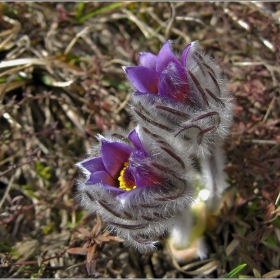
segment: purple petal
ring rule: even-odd
[[[158,181],[158,177],[154,174],[148,171],[149,168],[151,168],[147,166],[145,169],[143,167],[139,167],[132,171],[131,172],[134,178],[135,182],[136,188],[147,187],[152,186],[156,186]]]
[[[190,42],[185,48],[182,53],[180,58],[183,66],[186,67],[186,63],[189,50],[190,50],[191,44]]]
[[[151,167],[144,163],[145,159],[147,156],[145,152],[140,150],[139,150],[132,153],[130,159],[128,168],[134,178],[135,182],[136,188],[140,187],[155,186],[158,181],[158,176],[155,174],[151,172]]]
[[[156,69],[157,72],[160,73],[166,69],[168,65],[172,62],[179,66],[181,65],[181,64],[178,59],[174,54],[171,49],[171,41],[167,41],[163,46],[160,51],[158,55]]]
[[[93,172],[105,170],[105,168],[101,157],[97,157],[99,158],[93,158],[85,161],[81,163],[82,166],[90,172],[93,173]]]
[[[146,67],[154,69],[152,70],[156,70],[156,68],[157,56],[151,53],[147,52],[144,52],[140,53],[139,57],[140,65]]]
[[[128,139],[132,142],[137,149],[145,150],[144,149],[144,148],[136,131],[137,130],[133,130],[133,132],[132,130],[128,136]]]
[[[116,142],[109,142],[105,140],[102,140],[101,153],[103,162],[105,167],[107,171],[112,177],[113,178],[118,178],[120,172],[124,166],[124,162],[128,161],[130,155],[135,149],[125,144]]]
[[[126,73],[131,82],[136,89],[142,92],[149,92],[157,94],[158,92],[158,88],[159,74],[154,70],[153,69],[141,66],[134,66],[132,67],[126,67],[125,70]]]
[[[123,191],[125,192],[117,196],[118,199],[121,199],[128,195],[132,192],[133,192],[134,189],[130,190],[132,191]],[[121,204],[121,201],[120,202]]]
[[[125,193],[128,191],[123,190],[118,187],[114,187],[104,184],[104,186],[103,184],[104,188],[110,192],[115,192],[119,193],[116,195],[119,195],[123,193]]]
[[[144,95],[145,97],[145,95],[153,97],[154,97],[157,95],[150,93],[137,91],[131,94],[138,96]]]
[[[100,183],[105,184],[111,186],[118,187],[118,185],[117,181],[112,178],[106,171],[98,171],[91,174],[90,177],[86,183],[87,184],[95,184]]]
[[[188,87],[186,75],[182,66],[177,67],[179,66],[177,64],[171,63],[162,73],[160,77],[159,88],[159,94],[160,96],[164,96],[175,100],[182,103],[189,103],[190,94],[189,87]]]

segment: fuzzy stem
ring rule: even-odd
[[[228,185],[226,181],[226,175],[224,171],[225,165],[225,158],[223,149],[221,143],[214,146],[210,156],[206,157],[201,157],[200,160],[202,171],[204,177],[206,189],[209,190],[210,195],[207,202],[207,207],[211,212],[215,212],[219,209],[223,192],[224,192]]]
[[[192,226],[192,218],[190,214],[190,210],[188,209],[184,211],[177,215],[176,219],[177,223],[176,224],[173,228],[170,234],[170,241],[171,245],[178,249],[186,248],[189,244],[190,240],[189,240],[191,228]]]

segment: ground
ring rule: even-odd
[[[227,3],[214,2],[202,3],[179,2],[175,3],[124,2],[50,3],[0,3],[0,218],[0,277],[48,277],[52,278],[79,277],[165,278],[224,277],[237,267],[237,274],[233,277],[279,277],[280,232],[279,211],[280,171],[280,110],[279,88],[280,76],[280,3],[243,2]],[[205,239],[209,249],[208,257],[204,260],[194,259],[183,265],[176,262],[164,245],[164,237],[157,251],[143,254],[130,250],[114,237],[102,232],[98,217],[88,214],[79,208],[75,200],[75,184],[78,174],[75,164],[84,158],[86,152],[96,140],[95,136],[110,129],[129,129],[135,126],[130,116],[129,98],[132,90],[120,66],[137,65],[139,52],[157,53],[167,39],[173,40],[173,47],[178,54],[191,41],[198,40],[207,53],[212,55],[228,77],[231,91],[236,100],[234,124],[230,135],[225,142],[227,165],[225,171],[228,175],[230,187],[234,194],[233,207],[227,207],[226,202],[215,220],[216,227],[205,231]],[[90,249],[79,249],[86,242]],[[241,270],[242,263],[247,265]]]

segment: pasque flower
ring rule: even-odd
[[[168,229],[175,224],[177,215],[183,211],[187,212],[192,200],[192,186],[189,179],[192,170],[187,158],[176,154],[171,146],[166,143],[163,138],[154,134],[146,128],[138,127],[127,135],[113,132],[105,137],[99,135],[99,145],[94,146],[88,158],[77,164],[84,175],[78,182],[77,197],[80,204],[90,212],[99,214],[109,229],[125,240],[127,244],[132,246],[141,251],[153,249],[159,235],[166,233]],[[189,173],[184,172],[189,169]]]
[[[164,135],[166,140],[170,143],[178,142],[174,147],[178,147],[178,153],[186,146],[190,153],[200,156],[211,153],[214,144],[225,138],[229,132],[232,121],[233,100],[228,91],[227,86],[227,81],[219,67],[210,57],[199,50],[198,42],[191,42],[183,51],[179,59],[172,51],[170,40],[163,45],[157,56],[150,53],[141,53],[139,57],[140,62],[140,66],[124,67],[126,74],[136,91],[132,95],[132,113],[136,120],[142,125],[153,130],[160,135]]]
[[[209,199],[209,208],[214,209],[227,185],[223,171],[222,141],[227,135],[232,124],[233,106],[233,99],[227,89],[227,82],[218,65],[207,55],[200,51],[198,42],[191,42],[183,51],[179,58],[172,52],[170,40],[164,44],[157,56],[150,53],[140,53],[140,66],[123,67],[135,90],[132,94],[132,114],[138,123],[137,127],[128,134],[111,132],[105,136],[98,135],[99,144],[93,147],[91,152],[86,159],[77,164],[84,176],[78,180],[77,197],[81,205],[90,212],[100,215],[107,228],[125,240],[126,244],[135,247],[140,251],[153,250],[160,235],[171,232],[171,243],[178,247],[183,247],[189,244],[188,236],[192,225],[191,220],[191,207],[192,203],[194,174],[192,160],[194,156],[199,159],[206,186],[210,194]],[[200,256],[205,256],[206,252],[204,247]]]

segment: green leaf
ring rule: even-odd
[[[249,208],[248,214],[250,214],[248,215],[252,214],[256,212],[258,207],[259,207],[260,201],[259,200],[255,200],[255,202],[254,200]]]
[[[83,2],[79,2],[78,5],[76,12],[76,19],[79,20],[80,20],[80,19],[82,15],[82,13],[84,9],[85,3]]]
[[[56,223],[52,222],[51,223],[47,225],[42,228],[41,233],[44,235],[46,235],[54,228],[55,224]]]
[[[273,224],[276,228],[280,229],[280,219],[278,218],[276,218],[273,222]],[[280,208],[279,206],[277,209]]]
[[[29,184],[25,184],[27,185],[23,185],[22,188],[25,192],[26,190],[29,191],[34,191],[34,193],[37,189],[35,185]]]
[[[274,235],[275,234],[272,234],[268,236],[266,240],[261,243],[263,244],[267,247],[279,253],[280,253],[280,248],[279,250],[278,242]]]
[[[268,241],[263,241],[262,244],[263,244],[267,247],[277,252],[280,252],[279,246],[272,243]]]
[[[36,173],[42,178],[48,181],[51,178],[50,167],[48,166],[45,167],[41,162],[36,162],[35,165]]]
[[[108,82],[110,86],[117,88],[119,90],[127,90],[129,89],[126,84],[118,82],[118,81],[111,80],[106,78],[102,79],[103,81]]]
[[[41,198],[32,191],[28,190],[25,190],[23,191],[26,196],[37,199],[38,200]]]
[[[120,7],[124,5],[124,3],[120,2],[116,2],[96,10],[91,12],[84,16],[79,19],[79,22],[82,23],[83,23],[90,18],[100,14],[108,11],[113,10]]]
[[[16,76],[15,79],[14,77],[12,81],[20,81],[25,80],[20,76]],[[1,83],[6,83],[8,80],[8,78],[3,77],[5,78],[0,78],[0,83],[3,84]]]
[[[247,266],[247,264],[242,264],[238,266],[228,273],[225,277],[226,278],[232,278],[238,274],[241,270]]]

